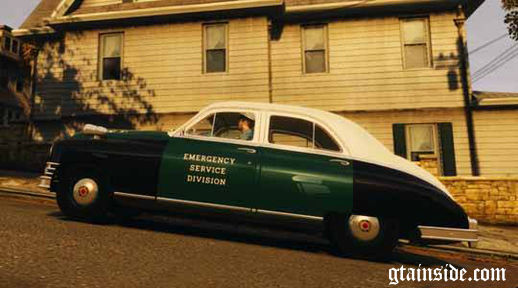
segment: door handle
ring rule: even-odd
[[[346,160],[340,159],[331,159],[330,162],[337,163],[343,166],[349,166],[350,164],[350,162]]]
[[[256,149],[250,148],[241,147],[237,149],[240,151],[243,151],[251,154],[255,154],[257,152]]]

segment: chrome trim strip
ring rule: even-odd
[[[283,212],[273,211],[269,210],[255,209],[254,211],[258,213],[270,215],[281,216],[289,217],[306,219],[313,220],[317,220],[322,221],[324,217],[299,214]]]
[[[121,192],[114,192],[114,195],[117,196],[127,197],[141,199],[151,200],[155,200],[163,202],[167,202],[179,204],[190,205],[202,207],[236,211],[245,212],[257,213],[271,215],[288,217],[322,221],[323,217],[281,212],[267,210],[248,208],[239,206],[235,206],[220,204],[202,202],[170,198],[160,197],[156,197],[145,195],[132,194]]]
[[[242,147],[238,147],[240,148],[237,148],[237,150],[246,152],[251,154],[255,154],[256,153],[256,149]]]
[[[478,242],[478,230],[474,229],[465,229],[444,227],[422,226],[417,226],[421,233],[421,239],[436,240],[461,241],[474,242]]]
[[[156,197],[154,196],[145,195],[133,194],[121,192],[114,192],[115,197],[116,196],[119,196],[133,198],[148,200],[156,200]]]
[[[219,209],[230,210],[246,212],[252,212],[252,209],[238,206],[234,206],[228,205],[218,204],[202,202],[186,200],[176,199],[171,198],[157,197],[157,201],[170,202],[180,204],[192,205],[197,206],[211,208],[215,208]]]

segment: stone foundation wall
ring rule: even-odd
[[[415,163],[437,177],[447,188],[455,199],[466,211],[469,216],[476,219],[481,222],[496,224],[507,224],[518,225],[518,177],[508,176],[497,177],[499,176],[489,177],[460,176],[450,177],[440,176],[440,166],[436,156],[428,155],[421,155],[420,161]]]
[[[413,162],[415,163],[429,172],[436,177],[440,175],[440,167],[439,162],[436,155],[420,155],[420,158],[418,162]]]
[[[518,177],[484,177],[462,176],[454,177],[439,177],[439,179],[448,189],[457,202],[464,208],[469,216],[476,219],[482,223],[518,225]]]

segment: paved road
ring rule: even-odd
[[[518,263],[494,259],[475,259],[471,256],[415,250],[398,251],[388,263],[336,257],[331,254],[327,242],[315,236],[275,231],[266,231],[262,228],[224,223],[206,222],[194,219],[145,216],[131,222],[106,225],[95,225],[68,220],[61,215],[53,203],[0,196],[0,287],[241,287],[471,287],[518,287]],[[467,268],[470,274],[473,268],[494,267],[506,267],[508,281],[496,283],[483,282],[445,283],[415,283],[403,282],[396,286],[389,286],[388,269],[393,267],[419,265],[426,267],[442,266],[448,263]]]

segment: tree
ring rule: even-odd
[[[503,6],[503,7],[507,12],[504,22],[507,24],[509,34],[511,38],[517,41],[518,41],[518,0],[502,0]]]

